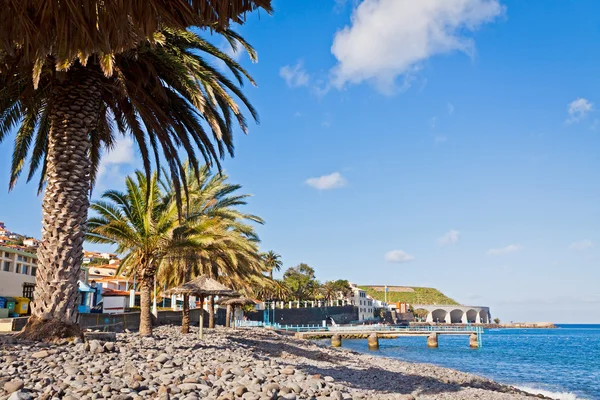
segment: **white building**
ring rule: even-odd
[[[29,238],[24,240],[23,241],[23,245],[28,247],[32,247],[36,248],[39,247],[40,241],[34,238]]]
[[[23,288],[24,284],[35,284],[35,278],[37,271],[37,258],[35,254],[27,253],[19,249],[11,247],[4,247],[0,246],[0,296],[19,297],[23,296]]]
[[[359,321],[368,320],[374,318],[374,310],[373,299],[368,296],[365,291],[357,287],[357,285],[351,283],[352,288],[354,296],[350,300],[351,304],[358,307],[358,317]]]
[[[118,275],[117,272],[119,265],[106,264],[104,265],[87,266],[88,271],[87,274],[88,283],[94,281],[106,289],[119,290],[130,290],[133,286],[134,280],[127,277],[123,274]]]

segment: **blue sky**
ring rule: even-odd
[[[259,88],[245,88],[260,114],[261,124],[250,128],[249,136],[237,135],[236,158],[225,161],[225,170],[253,196],[247,209],[263,217],[267,224],[258,228],[264,247],[280,253],[287,268],[303,261],[314,267],[320,280],[345,278],[357,283],[432,286],[463,303],[489,305],[493,315],[507,321],[600,322],[600,201],[599,167],[600,105],[600,36],[599,3],[591,0],[567,1],[434,0],[419,2],[404,0],[323,1],[296,2],[275,0],[275,15],[251,15],[246,25],[237,29],[259,51],[259,62],[252,65],[244,54],[239,57],[258,82]],[[39,236],[41,212],[35,186],[20,182],[12,193],[2,192],[0,219],[14,230]],[[125,141],[105,159],[103,176],[95,192],[120,185],[124,176],[137,166],[134,149]],[[0,187],[8,187],[11,141],[0,144]]]

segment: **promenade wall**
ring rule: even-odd
[[[358,308],[350,304],[345,306],[302,308],[269,309],[269,321],[273,322],[273,311],[275,311],[274,322],[284,325],[297,325],[320,324],[328,317],[332,317],[337,324],[346,324],[358,320]],[[254,321],[263,321],[264,317],[264,311],[249,312],[247,315],[248,319]]]

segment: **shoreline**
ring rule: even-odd
[[[141,338],[135,334],[117,334],[117,341],[103,344],[93,341],[60,345],[33,344],[17,341],[0,347],[0,387],[20,387],[18,391],[33,398],[97,399],[106,398],[121,400],[150,398],[191,400],[201,398],[220,400],[261,400],[270,398],[355,400],[366,399],[390,400],[395,399],[478,399],[483,400],[548,398],[533,395],[511,386],[501,384],[479,376],[429,364],[406,362],[395,359],[365,354],[342,348],[333,348],[259,328],[234,330],[221,328],[205,331],[205,340],[199,341],[194,333],[181,335],[177,326],[156,327],[154,338]],[[11,394],[0,390],[0,400],[8,399]],[[22,377],[23,381],[12,386],[15,375]]]

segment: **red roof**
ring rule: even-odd
[[[127,291],[116,290],[107,288],[104,288],[102,294],[104,296],[129,296],[130,293]]]

